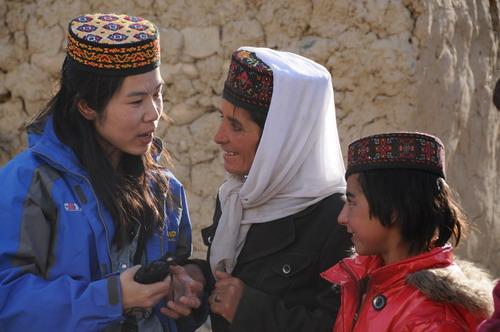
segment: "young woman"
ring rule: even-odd
[[[491,310],[491,282],[486,274],[471,264],[454,260],[452,246],[447,242],[452,238],[458,243],[464,231],[465,219],[458,205],[452,198],[450,189],[445,181],[443,144],[436,137],[419,133],[391,133],[365,137],[350,144],[348,152],[347,183],[347,202],[338,218],[339,223],[346,226],[358,255],[343,260],[322,274],[323,278],[331,282],[341,295],[341,306],[333,331],[473,331],[479,323]]]
[[[163,151],[160,142],[154,135],[163,109],[162,96],[163,81],[159,71],[160,54],[158,30],[152,23],[139,17],[111,14],[86,14],[73,19],[69,24],[67,55],[63,65],[59,90],[28,128],[30,146],[0,170],[0,182],[3,187],[0,205],[0,329],[7,331],[72,331],[121,330],[124,321],[133,330],[177,331],[175,321],[160,313],[160,308],[172,294],[170,279],[147,285],[134,282],[134,275],[139,266],[168,254],[179,259],[189,257],[191,250],[191,227],[183,187],[173,175],[158,163]],[[195,298],[190,307],[200,306]]]

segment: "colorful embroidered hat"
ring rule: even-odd
[[[248,110],[266,112],[269,110],[273,91],[273,74],[270,67],[257,57],[255,53],[243,50],[233,52],[228,74],[224,85],[223,94],[223,98],[237,106]]]
[[[433,173],[445,179],[445,172],[444,168],[445,160],[445,151],[442,142],[436,137],[427,134],[419,133],[402,132],[400,133],[391,133],[381,134],[365,137],[355,141],[350,144],[348,150],[348,164],[346,174],[346,179],[350,174],[365,171],[379,169],[393,169],[397,168],[423,170]]]
[[[160,62],[160,46],[158,30],[154,24],[142,18],[120,14],[107,14],[97,13],[82,15],[73,19],[69,24],[67,55],[71,62],[84,70],[99,73],[123,76],[147,72],[159,66]]]

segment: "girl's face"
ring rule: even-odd
[[[95,126],[100,138],[101,143],[108,155],[112,163],[116,167],[119,163],[123,152],[138,156],[146,153],[150,148],[159,119],[163,109],[162,92],[163,81],[158,68],[149,72],[141,74],[129,76],[125,78],[121,87],[113,96],[104,110],[101,116],[95,117]]]
[[[347,180],[347,201],[338,217],[338,222],[347,227],[347,231],[352,234],[352,241],[358,254],[363,255],[381,255],[386,264],[405,258],[407,255],[406,246],[402,245],[400,232],[398,227],[394,224],[385,228],[377,217],[370,216],[369,209],[369,205],[358,179],[359,174],[351,174]]]
[[[251,118],[250,113],[246,110],[235,106],[227,100],[223,99],[220,112],[221,122],[218,130],[213,140],[218,144],[224,152],[224,167],[227,172],[237,175],[248,175],[253,162],[261,135],[261,128]]]

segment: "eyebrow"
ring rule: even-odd
[[[126,95],[126,97],[132,97],[143,96],[148,94],[148,92],[142,91],[134,91]],[[162,81],[155,87],[153,91],[155,91],[159,89],[163,84],[164,86],[164,81]]]
[[[239,125],[242,125],[241,122],[237,119],[233,117],[228,117],[228,119],[231,123]]]
[[[232,123],[239,124],[237,125],[242,125],[242,123],[235,117],[234,116],[234,111],[232,115],[225,116],[221,110],[219,109],[218,111],[221,115],[222,116],[226,118]]]

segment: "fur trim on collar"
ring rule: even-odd
[[[460,260],[455,257],[455,264],[444,268],[440,268],[424,270],[409,274],[406,278],[407,283],[417,288],[429,298],[434,301],[458,304],[470,311],[476,313],[489,317],[492,313],[493,303],[492,295],[493,283],[492,279],[489,274],[472,263],[464,260]]]

